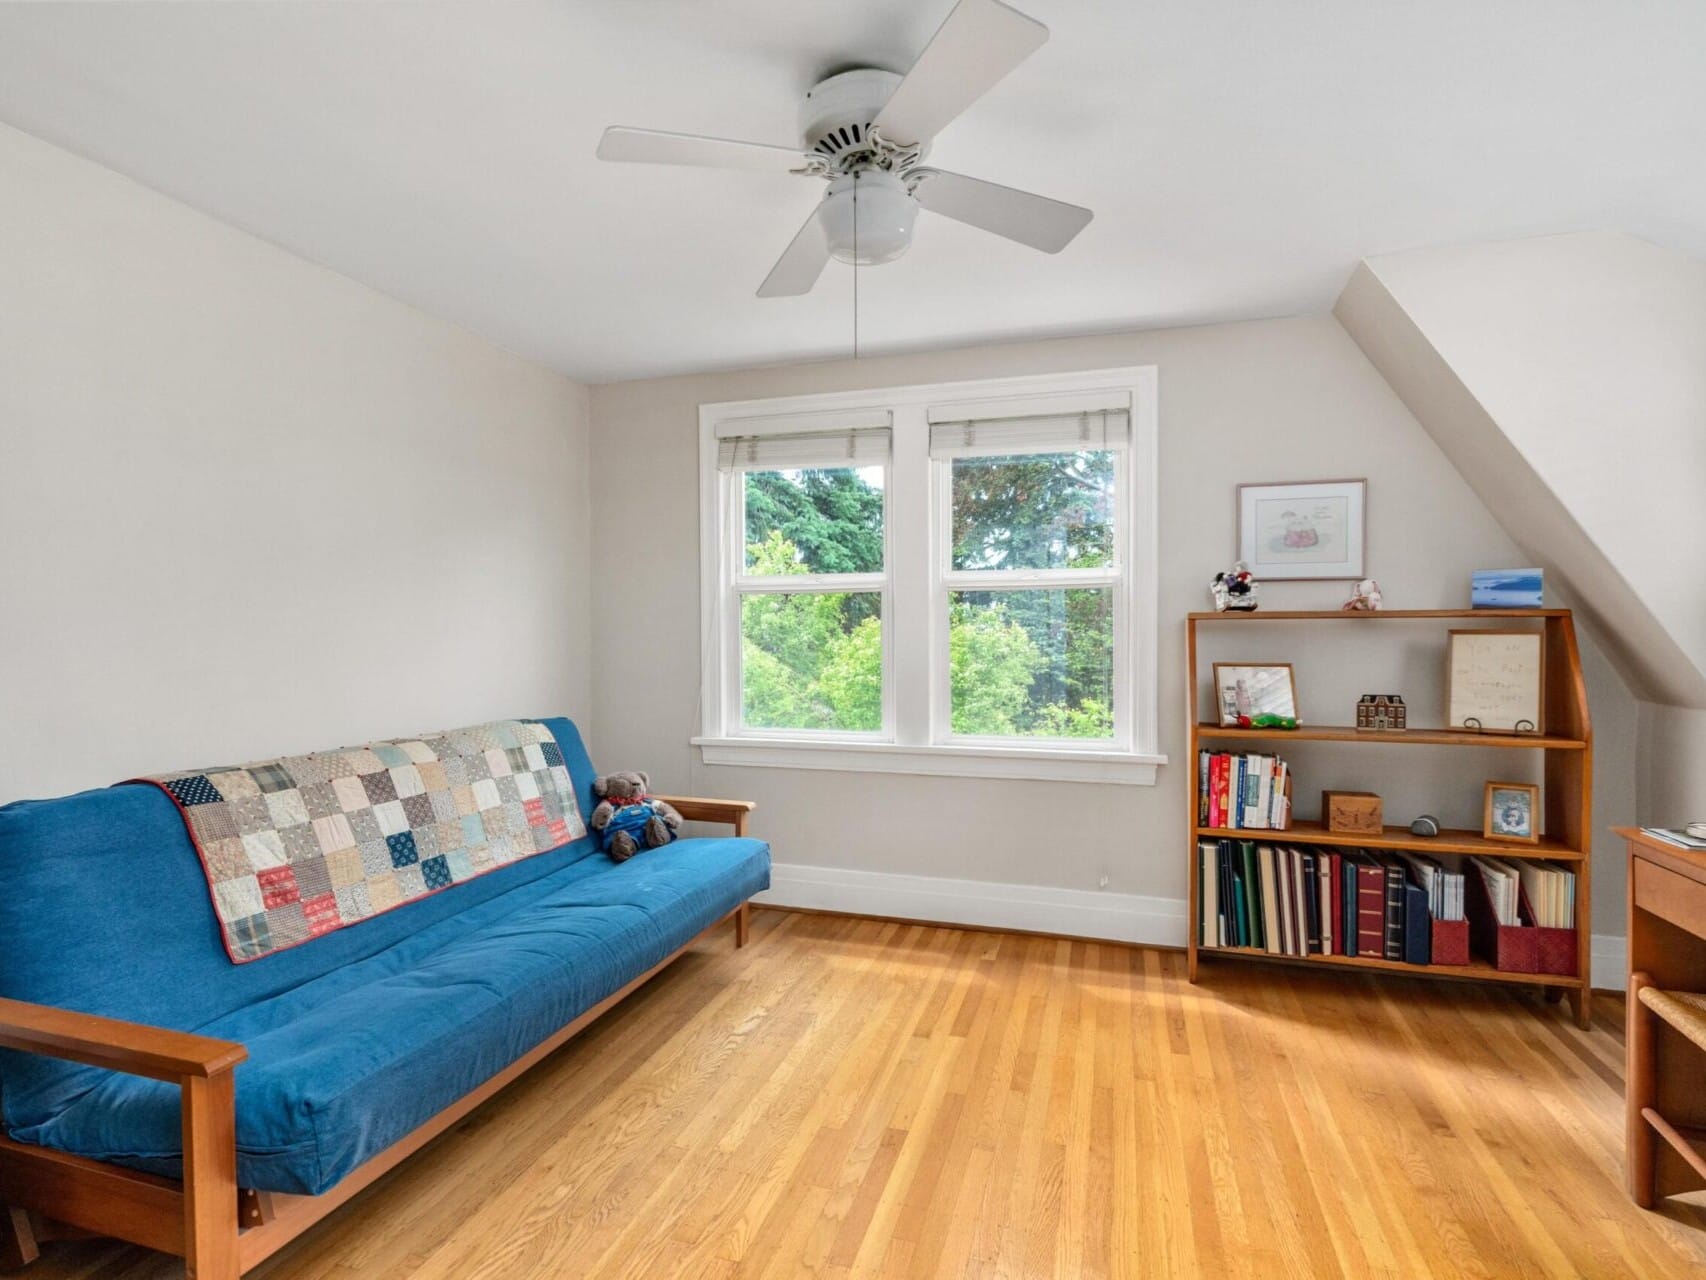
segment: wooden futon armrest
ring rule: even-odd
[[[734,827],[737,835],[744,834],[746,816],[756,808],[756,802],[689,797],[657,796],[653,798],[671,804],[686,820],[728,824]]]
[[[15,1000],[0,998],[0,1048],[13,1049],[171,1082],[181,1081],[188,1077],[208,1078],[229,1071],[249,1056],[244,1045],[213,1038]]]

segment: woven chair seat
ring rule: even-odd
[[[1668,991],[1653,987],[1643,987],[1639,993],[1639,999],[1659,1017],[1702,1049],[1706,1051],[1706,993]]]

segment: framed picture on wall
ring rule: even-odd
[[[1331,580],[1365,578],[1365,479],[1267,484],[1242,484],[1237,487],[1238,523],[1237,558],[1244,561],[1258,580]]]

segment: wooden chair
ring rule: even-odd
[[[1706,1182],[1706,1129],[1675,1125],[1660,1113],[1657,1042],[1661,1021],[1700,1052],[1698,1072],[1687,1073],[1706,1086],[1706,993],[1664,990],[1654,985],[1646,972],[1635,972],[1630,977],[1628,1005],[1629,1076],[1626,1086],[1629,1188],[1634,1201],[1643,1208],[1652,1208],[1659,1197],[1659,1163],[1664,1153],[1654,1138],[1662,1138],[1693,1173]]]

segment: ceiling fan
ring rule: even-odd
[[[823,80],[807,92],[801,111],[802,146],[797,148],[617,126],[605,129],[596,154],[604,160],[787,172],[827,180],[827,192],[757,291],[760,298],[808,294],[831,257],[857,266],[888,262],[910,246],[918,206],[1052,254],[1064,248],[1093,217],[1091,210],[921,164],[933,137],[1048,39],[1047,27],[998,0],[960,0],[905,76],[868,67],[846,71]]]

